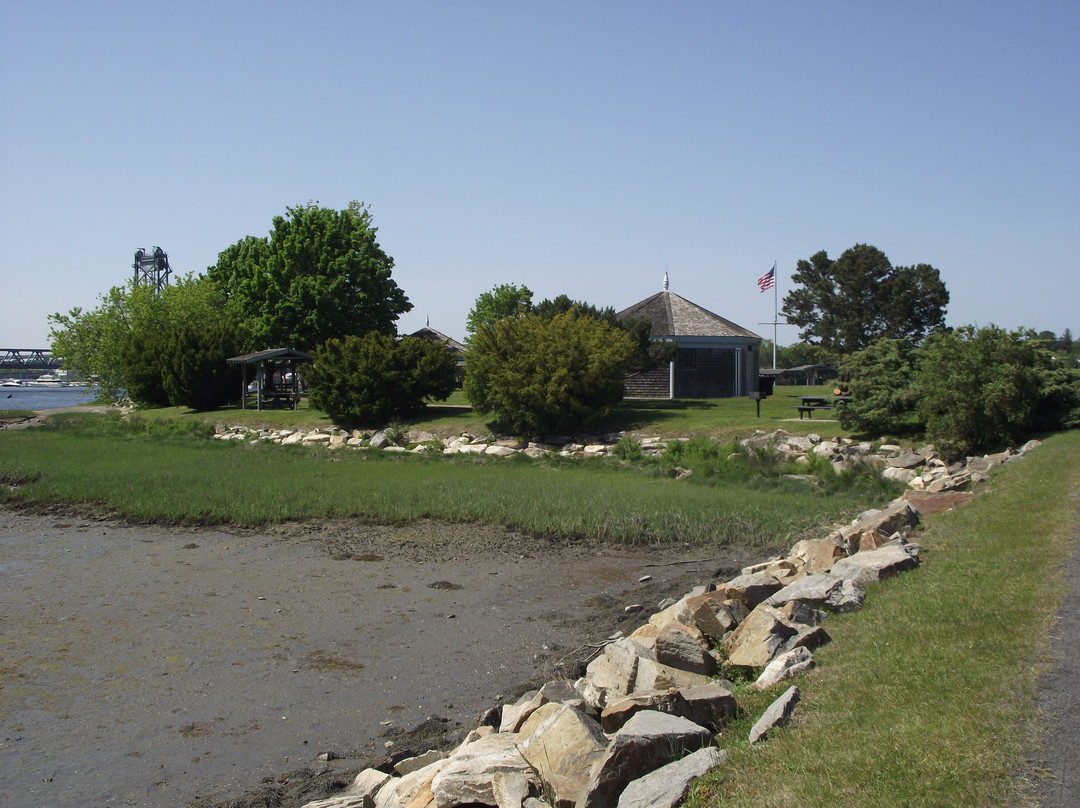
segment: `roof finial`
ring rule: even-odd
[[[665,271],[663,286],[663,288],[666,292],[669,288],[669,282],[668,273]]]
[[[426,327],[430,327],[430,317],[428,314],[426,317]]]

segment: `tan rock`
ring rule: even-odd
[[[764,667],[779,653],[783,650],[788,640],[798,634],[798,629],[792,624],[776,609],[762,603],[755,608],[724,643],[728,663],[737,667]]]
[[[631,693],[646,690],[689,687],[707,683],[710,678],[706,675],[687,671],[663,665],[655,661],[644,658],[638,658],[637,675]]]
[[[597,722],[568,705],[544,705],[556,709],[533,727],[527,736],[522,731],[519,748],[526,761],[537,771],[549,790],[554,794],[556,803],[574,805],[582,798],[593,767],[603,755],[607,747],[607,741]]]
[[[762,573],[756,573],[752,575],[740,575],[730,581],[726,584],[727,595],[731,599],[741,601],[751,610],[775,592],[780,590],[783,586],[775,576]]]
[[[497,772],[516,773],[529,776],[532,771],[530,765],[517,749],[518,734],[513,733],[493,733],[477,740],[460,749],[447,761],[432,781],[431,788],[437,808],[470,803],[496,804],[493,789],[493,777]]]

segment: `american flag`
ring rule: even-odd
[[[775,267],[771,269],[757,280],[757,285],[762,293],[775,286]]]

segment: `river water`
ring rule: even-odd
[[[93,388],[75,387],[46,388],[42,387],[0,387],[0,410],[24,409],[29,410],[38,410],[74,406],[93,402],[96,392]]]

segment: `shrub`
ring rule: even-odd
[[[484,325],[472,336],[465,366],[465,392],[474,409],[483,414],[493,414],[498,427],[522,434],[573,430],[590,424],[607,415],[622,398],[624,374],[634,350],[631,340],[623,331],[595,318],[582,316],[574,309],[547,319],[530,313]]]
[[[389,336],[372,332],[362,337],[349,336],[342,339],[330,339],[316,350],[315,361],[308,375],[312,405],[343,425],[379,426],[392,419],[412,416],[423,410],[427,400],[445,400],[455,388],[455,363],[444,345],[413,337],[406,337],[399,341]]]
[[[163,358],[166,342],[165,336],[159,332],[140,332],[131,335],[122,350],[122,364],[128,398],[138,407],[163,407],[169,405],[169,396],[164,387]]]
[[[188,325],[175,329],[165,341],[162,359],[162,384],[170,404],[198,410],[213,410],[241,396],[242,372],[240,366],[228,364],[226,360],[242,352],[242,345],[235,329],[227,324],[198,328]]]
[[[991,325],[980,329],[970,326],[934,335],[924,344],[918,372],[918,411],[926,423],[928,437],[946,455],[953,458],[995,450],[1018,441],[1034,425],[1042,396],[1045,374],[1050,368],[1050,354],[1024,331],[1008,331]]]
[[[866,349],[851,354],[844,359],[841,368],[842,375],[849,379],[848,392],[852,400],[837,407],[838,420],[845,429],[866,434],[902,433],[921,426],[913,411],[918,397],[915,387],[916,359],[913,345],[907,340],[882,338],[870,344]]]

